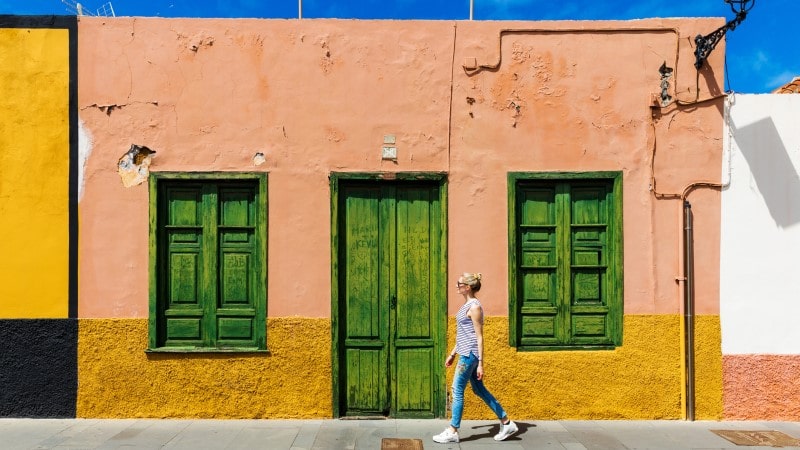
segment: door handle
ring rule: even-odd
[[[393,311],[396,307],[397,302],[396,300],[396,296],[392,296],[390,300],[390,307]]]

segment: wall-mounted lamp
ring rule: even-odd
[[[698,71],[703,66],[704,62],[728,30],[732,31],[745,19],[748,12],[754,6],[755,0],[723,0],[730,6],[732,11],[736,14],[736,17],[721,27],[706,36],[697,35],[695,39],[696,46],[695,53],[696,59],[695,66]]]

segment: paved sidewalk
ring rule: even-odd
[[[595,449],[746,449],[773,448],[766,446],[738,446],[709,430],[778,431],[795,438],[800,438],[800,422],[616,421],[517,421],[519,433],[502,442],[496,442],[491,438],[499,429],[496,421],[464,421],[460,432],[461,442],[457,444],[437,444],[430,439],[448,424],[444,420],[190,420],[154,419],[0,419],[0,449],[312,449],[381,449],[382,438],[421,439],[424,449],[567,449],[572,450]]]

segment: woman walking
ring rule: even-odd
[[[480,301],[474,296],[481,288],[481,274],[464,273],[457,281],[457,290],[464,298],[465,302],[456,315],[456,343],[445,361],[445,366],[449,367],[453,364],[456,353],[460,356],[456,367],[452,387],[452,416],[450,424],[443,432],[433,437],[434,441],[440,443],[459,442],[458,430],[460,426],[463,411],[464,393],[468,381],[474,393],[488,405],[501,421],[500,432],[493,437],[497,441],[501,441],[516,433],[519,429],[514,422],[510,420],[501,405],[483,384],[484,371],[482,363],[484,354],[483,337],[483,311]]]

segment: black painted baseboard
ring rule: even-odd
[[[2,319],[0,323],[0,417],[74,418],[76,414],[77,386],[77,319]]]

